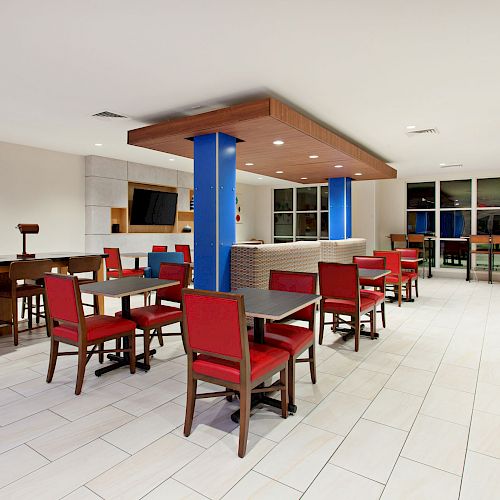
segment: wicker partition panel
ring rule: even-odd
[[[350,263],[352,262],[352,257],[358,255],[366,255],[366,240],[361,238],[352,238],[345,240],[335,240],[321,241],[321,260],[327,262]]]

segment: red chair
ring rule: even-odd
[[[180,323],[180,333],[169,333],[164,336],[182,335],[182,289],[188,286],[189,264],[165,263],[161,263],[158,278],[163,279],[179,281],[179,285],[170,286],[157,290],[156,297],[156,304],[132,309],[131,312],[131,318],[136,324],[138,329],[142,330],[143,334],[136,335],[137,337],[144,336],[144,363],[149,366],[151,331],[156,332],[160,345],[164,346],[162,327],[176,323]],[[162,300],[179,304],[179,308],[162,304]],[[116,317],[122,317],[122,311],[116,313]]]
[[[386,269],[390,270],[391,274],[386,277],[386,285],[392,285],[394,288],[394,293],[397,293],[398,301],[398,306],[401,307],[402,299],[402,288],[405,287],[406,297],[409,300],[409,291],[411,288],[407,286],[410,279],[408,276],[402,274],[401,265],[401,255],[399,251],[393,250],[395,251],[374,251],[373,254],[378,257],[385,257],[386,261]]]
[[[106,279],[127,277],[132,276],[143,276],[144,268],[134,269],[136,268],[128,269],[123,269],[122,266],[119,248],[104,248],[104,253],[109,256],[105,258],[106,272]]]
[[[50,357],[47,378],[48,384],[52,381],[58,356],[67,355],[78,355],[77,379],[75,391],[77,395],[81,393],[86,365],[91,356],[97,352],[100,356],[109,352],[128,352],[130,357],[130,373],[135,373],[135,330],[136,326],[133,321],[102,315],[84,316],[78,279],[74,276],[47,273],[45,277],[46,311],[49,331],[51,335],[51,344]],[[128,336],[129,347],[124,349],[104,349],[104,342],[113,339],[120,339]],[[78,351],[64,352],[58,352],[60,342],[77,347]],[[89,346],[93,346],[91,350],[87,350]]]
[[[295,362],[308,362],[310,366],[311,383],[316,384],[315,349],[314,324],[315,320],[315,305],[311,305],[299,311],[284,319],[285,322],[292,320],[304,321],[308,323],[308,327],[294,325],[283,323],[266,323],[265,328],[265,345],[285,350],[289,353],[290,357],[288,364],[288,378],[289,404],[295,404]],[[270,270],[269,289],[312,294],[316,293],[317,281],[317,273],[312,273]],[[298,359],[296,358],[309,349],[308,358]],[[253,332],[249,332],[249,341],[254,342]]]
[[[360,286],[363,287],[360,291],[360,297],[368,298],[374,301],[376,306],[380,305],[381,307],[379,311],[375,311],[381,313],[383,327],[385,328],[386,324],[385,317],[385,276],[376,280],[372,280],[365,278],[360,278]],[[357,264],[358,268],[371,269],[379,269],[386,270],[386,263],[385,258],[381,257],[367,256],[353,256],[353,263]],[[373,288],[373,290],[367,290],[363,288],[367,286]]]
[[[411,296],[411,289],[412,283],[415,287],[416,298],[418,295],[418,269],[419,265],[418,261],[416,262],[406,262],[402,264],[402,268],[404,265],[404,271],[403,269],[402,274],[409,277],[410,281],[410,298]],[[412,259],[417,259],[419,256],[419,248],[408,248],[404,249],[396,249],[401,255],[401,259],[404,260],[405,258]]]
[[[371,335],[374,339],[375,327],[375,302],[369,298],[360,296],[360,289],[358,268],[357,264],[345,264],[329,262],[318,262],[321,301],[320,306],[320,322],[319,343],[322,344],[324,327],[327,324],[333,324],[334,332],[338,324],[347,324],[354,329],[355,343],[355,351],[359,351],[360,319],[363,314],[370,314]],[[325,323],[325,313],[330,313],[334,316],[332,323]],[[342,319],[339,315],[350,316],[351,321]]]
[[[152,248],[152,252],[167,252],[168,250],[168,246],[164,245],[165,246],[157,245],[153,245]]]
[[[210,397],[239,394],[240,408],[240,429],[238,455],[243,458],[246,451],[251,403],[251,394],[269,392],[279,390],[281,394],[281,409],[283,418],[287,418],[288,406],[287,370],[289,355],[287,351],[261,344],[253,344],[248,341],[243,295],[186,289],[182,291],[184,307],[183,315],[185,344],[187,349],[188,371],[186,414],[184,428],[184,436],[190,436],[196,399]],[[226,387],[226,391],[200,394],[196,392],[198,380]],[[272,387],[258,387],[278,372],[280,376],[280,384]]]
[[[190,263],[192,262],[191,255],[190,247],[189,245],[181,244],[176,244],[175,247],[175,251],[183,253],[184,257],[184,263]]]

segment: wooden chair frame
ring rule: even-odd
[[[135,353],[135,330],[128,332],[106,337],[105,341],[120,339],[127,336],[129,337],[129,349],[116,348],[112,349],[104,349],[104,345],[101,340],[97,341],[88,341],[87,336],[87,331],[80,289],[77,277],[59,274],[56,275],[63,278],[72,280],[76,299],[76,303],[78,318],[78,323],[74,323],[53,318],[50,313],[50,306],[46,300],[47,322],[51,338],[51,345],[48,372],[46,382],[50,383],[53,377],[57,361],[57,357],[62,356],[74,355],[78,356],[77,375],[75,394],[80,395],[85,373],[85,367],[93,354],[99,354],[100,358],[106,353],[115,353],[128,352],[130,357],[130,374],[135,373],[136,358]],[[76,342],[70,339],[56,335],[54,331],[54,321],[58,321],[56,326],[63,325],[77,327],[78,337]],[[60,342],[77,347],[78,351],[59,352],[59,344]],[[88,346],[92,346],[92,350],[88,351]],[[51,275],[51,273],[46,273],[46,275]]]
[[[70,275],[74,275],[78,273],[85,273],[92,272],[92,279],[79,278],[79,284],[98,282],[98,272],[102,263],[102,256],[83,256],[81,257],[70,257],[68,264],[68,272]],[[98,296],[94,295],[92,304],[81,303],[85,306],[92,307],[96,315],[100,315]]]
[[[325,301],[328,299],[340,299],[344,301],[345,297],[329,296],[322,295],[320,302],[320,321],[319,344],[322,345],[325,325],[331,325],[334,333],[340,324],[347,324],[354,330],[355,344],[355,352],[359,352],[359,345],[361,325],[360,302],[359,268],[356,265],[356,271],[357,293],[355,299],[355,314],[341,313],[332,313],[333,317],[332,322],[325,322]],[[367,313],[363,313],[369,315],[370,319],[370,329],[371,337],[373,340],[376,329],[376,321],[375,306]],[[339,316],[350,316],[351,320],[345,320]],[[329,264],[328,262],[319,262],[318,265]]]
[[[406,300],[411,300],[411,279],[405,285],[402,281],[401,255],[396,249],[390,252],[393,252],[397,254],[399,259],[399,264],[398,283],[386,283],[386,290],[392,289],[394,294],[397,296],[398,303],[398,307],[401,307],[402,301],[402,289],[405,288],[405,294]],[[384,257],[381,255],[375,255],[376,249],[374,252],[374,256],[379,257]],[[385,250],[381,252],[389,252]],[[390,274],[395,274],[394,272]]]
[[[241,359],[199,350],[195,351],[190,347],[188,325],[185,307],[183,311],[183,321],[184,325],[183,332],[187,355],[188,366],[186,414],[184,428],[184,436],[189,436],[191,432],[196,399],[239,395],[240,407],[240,426],[238,456],[242,459],[246,453],[251,405],[251,394],[281,391],[281,418],[288,418],[288,361],[257,379],[252,381],[247,329],[243,295],[190,289],[186,288],[182,291],[183,299],[187,295],[196,295],[218,297],[236,300],[238,304],[240,336],[242,355]],[[239,363],[240,367],[240,384],[233,383],[226,380],[195,373],[193,369],[193,363],[199,354],[205,354],[212,357]],[[226,390],[208,393],[196,393],[198,380],[226,387]],[[268,387],[261,386],[276,373],[280,374],[279,384],[274,384]]]

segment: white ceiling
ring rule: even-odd
[[[126,145],[126,131],[183,112],[195,112],[194,106],[221,106],[258,96],[273,95],[290,103],[372,151],[398,169],[400,177],[440,172],[439,163],[464,163],[460,173],[500,169],[500,57],[500,1],[484,0],[479,3],[462,0],[379,1],[291,0],[87,0],[78,2],[65,0],[2,0],[0,10],[1,75],[0,80],[0,140],[86,155],[95,154],[186,170],[192,169],[192,160],[176,157],[172,163],[167,155]],[[440,135],[410,138],[405,135],[407,125],[439,128]],[[106,110],[125,115],[132,119],[109,121],[92,118],[92,114]],[[241,182],[261,183],[252,174],[242,173]]]

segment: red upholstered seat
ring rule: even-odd
[[[87,340],[91,342],[103,338],[129,332],[135,330],[136,326],[134,322],[126,319],[116,318],[111,316],[99,315],[86,317],[85,320],[87,331]],[[78,340],[78,333],[77,326],[62,325],[53,327],[53,335],[56,337],[61,337],[76,341]]]
[[[417,272],[409,271],[403,271],[402,274],[404,277],[408,277],[408,279],[413,280],[418,279],[418,274]]]
[[[383,292],[375,290],[364,290],[364,289],[360,291],[360,296],[362,299],[365,298],[371,300],[377,304],[377,305],[385,301],[385,296]]]
[[[354,300],[340,299],[324,299],[324,308],[326,312],[334,312],[340,314],[355,314],[356,310]],[[371,299],[364,297],[360,297],[360,315],[373,309],[375,302]]]
[[[267,323],[265,327],[265,344],[269,346],[288,351],[292,357],[297,353],[301,353],[310,345],[314,338],[314,332],[304,327],[289,324],[271,323]],[[252,330],[248,332],[249,337],[249,341],[254,342],[254,335]]]
[[[131,309],[131,320],[136,323],[138,328],[144,329],[156,325],[172,322],[182,321],[182,311],[178,308],[158,304],[154,305]],[[122,312],[120,311],[115,314],[116,317],[122,317]]]
[[[262,344],[257,344],[249,343],[250,362],[251,368],[251,381],[255,380],[283,364],[287,362],[289,355],[286,351]],[[197,359],[193,362],[193,371],[200,374],[224,380],[235,383],[240,383],[240,376],[239,363],[206,355],[200,354]]]
[[[390,284],[399,284],[399,279],[398,275],[395,275],[391,274],[386,277],[386,282]],[[408,282],[409,281],[409,277],[404,274],[402,274],[401,279],[401,281],[403,284]]]
[[[144,272],[144,268],[140,268],[138,269],[122,269],[122,277],[139,276],[143,276]],[[117,270],[110,270],[108,271],[107,272],[107,277],[115,278],[119,278],[119,271]]]

